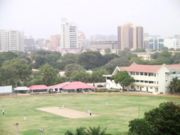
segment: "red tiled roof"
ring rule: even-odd
[[[55,88],[68,90],[77,89],[92,89],[96,88],[92,86],[82,82],[76,81],[78,82],[66,82],[54,85],[47,87],[50,89],[51,88],[55,89]]]
[[[94,87],[85,83],[81,82],[70,82],[70,83],[64,86],[63,89],[67,90],[76,89],[94,89]]]
[[[128,67],[120,67],[120,70],[124,71],[133,72],[143,72],[154,73],[158,72],[158,71],[161,67],[163,65],[144,65],[136,64],[132,64]]]
[[[47,88],[54,88],[52,89],[56,88],[60,89],[64,87],[64,86],[69,84],[71,82],[66,82],[62,83],[50,86]]]
[[[47,89],[49,88],[45,85],[33,85],[28,88],[31,90],[42,90]]]
[[[180,64],[173,64],[171,65],[167,65],[168,68],[172,70],[179,70],[180,72]]]
[[[141,72],[154,73],[158,72],[158,70],[164,65],[146,65],[136,64],[132,64],[128,67],[120,67],[120,70],[124,71],[133,72]],[[170,65],[166,65],[164,66],[171,70],[180,70],[180,64],[172,64]]]

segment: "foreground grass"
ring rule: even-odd
[[[134,118],[143,117],[144,112],[148,111],[153,108],[158,106],[161,102],[171,101],[180,104],[180,98],[178,97],[149,96],[121,95],[123,94],[115,93],[111,94],[107,93],[101,94],[71,94],[44,96],[46,95],[30,96],[4,97],[0,97],[0,110],[4,105],[6,112],[5,116],[0,115],[0,135],[15,135],[19,131],[21,135],[40,135],[39,128],[45,128],[45,135],[63,135],[65,131],[69,129],[72,130],[76,129],[78,127],[85,126],[83,127],[96,126],[107,127],[107,132],[111,133],[114,135],[127,135],[128,127],[128,122]],[[99,116],[91,118],[71,119],[62,117],[51,114],[44,112],[39,111],[36,109],[40,107],[55,106],[61,106],[63,105],[68,108],[76,109],[81,111],[85,111],[90,110]],[[15,125],[18,121],[19,125],[18,130]],[[23,118],[26,117],[26,120]]]

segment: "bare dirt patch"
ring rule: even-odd
[[[94,117],[95,115],[90,112],[84,112],[72,109],[60,107],[45,107],[43,108],[38,108],[38,110],[50,113],[61,116],[69,118],[81,118]]]

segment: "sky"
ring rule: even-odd
[[[10,29],[23,31],[27,36],[31,36],[37,38],[47,38],[51,35],[56,34],[60,34],[61,19],[65,17],[76,24],[79,30],[84,32],[88,36],[100,34],[105,35],[117,35],[117,26],[125,24],[130,22],[136,25],[144,26],[144,32],[155,35],[168,36],[172,36],[176,34],[180,34],[180,0],[0,0],[0,29]]]

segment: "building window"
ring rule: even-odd
[[[143,72],[140,72],[140,75],[143,75]]]
[[[131,75],[135,75],[135,72],[130,72]]]
[[[139,75],[139,72],[136,72],[136,75]]]
[[[147,73],[144,73],[145,76],[147,76]]]

